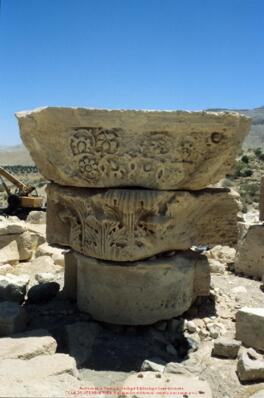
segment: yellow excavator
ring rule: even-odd
[[[26,185],[13,175],[6,170],[0,166],[0,180],[7,194],[8,198],[8,203],[7,214],[14,214],[20,210],[27,210],[29,211],[35,209],[41,209],[43,205],[43,198],[39,196],[35,187],[30,185]],[[14,193],[12,193],[10,188],[6,183],[4,179],[8,180],[9,182],[13,184],[16,188]]]

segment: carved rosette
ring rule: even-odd
[[[80,128],[75,130],[70,140],[70,146],[72,154],[77,160],[78,169],[81,174],[86,180],[96,182],[99,178],[101,173],[104,169],[101,164],[102,160],[107,158],[107,156],[117,153],[119,145],[118,132],[119,129],[106,129],[91,127],[87,128]]]

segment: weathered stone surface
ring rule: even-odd
[[[97,337],[101,330],[100,324],[93,322],[76,322],[66,326],[65,331],[65,342],[67,347],[67,351],[70,355],[74,357],[78,366],[85,364],[92,352],[94,343]]]
[[[19,276],[17,276],[12,274],[8,274],[4,276],[0,276],[0,301],[13,301],[21,303],[24,301],[24,295],[25,297],[27,287],[29,283],[30,277],[27,275],[23,274]]]
[[[11,398],[19,398],[23,397],[32,398],[43,398],[52,397],[63,398],[76,396],[81,394],[81,398],[106,398],[107,396],[98,391],[94,385],[86,380],[82,381],[74,377],[67,373],[62,374],[34,380],[34,379],[21,382],[13,378],[5,379],[0,379],[0,397]]]
[[[34,210],[29,213],[27,218],[27,222],[34,224],[45,224],[46,222],[46,213],[43,211],[38,211]]]
[[[241,341],[245,345],[260,350],[264,351],[264,308],[253,308],[243,307],[237,312],[236,317],[236,338]]]
[[[145,359],[147,360],[144,360],[141,366],[141,371],[148,371],[159,372],[163,373],[165,369],[165,365],[163,364],[157,363],[151,360]]]
[[[46,354],[46,355],[55,354],[57,346],[56,340],[52,337],[48,331],[44,329],[31,330],[31,331],[19,334],[12,335],[12,339],[8,337],[0,339],[0,359],[23,359],[25,360],[30,359],[39,355]]]
[[[184,397],[184,394],[191,397],[196,395],[205,398],[212,398],[211,390],[206,381],[202,381],[197,378],[173,374],[162,374],[154,372],[144,372],[140,373],[136,373],[129,376],[122,386],[122,390],[117,397],[122,398],[129,398],[133,395],[133,398],[145,398],[146,396],[154,396],[158,398],[168,398],[174,396],[180,396]]]
[[[37,248],[37,250],[35,254],[36,257],[46,256],[50,256],[53,260],[55,264],[62,266],[64,266],[64,258],[63,249],[55,247],[50,246],[47,242],[45,242]]]
[[[119,265],[119,263],[112,263],[89,258],[75,253],[78,262],[77,269],[78,276],[77,283],[77,300],[79,309],[92,315],[94,319],[117,324],[150,324],[160,320],[167,319],[180,315],[188,309],[197,296],[208,295],[210,280],[208,262],[205,257],[191,251],[168,257],[163,257]]]
[[[22,233],[12,234],[0,235],[0,261],[3,263],[15,263],[18,261],[29,260],[32,256],[34,249],[31,233],[28,231]]]
[[[145,258],[164,251],[189,249],[192,245],[226,243],[235,244],[237,240],[237,216],[239,205],[237,194],[223,189],[210,189],[195,193],[179,191],[157,191],[130,189],[118,189],[101,190],[65,188],[52,184],[48,188],[47,239],[51,244],[57,244],[68,246],[85,255],[107,260],[132,261]]]
[[[237,365],[237,371],[240,381],[264,381],[264,360],[250,358],[247,351],[245,351],[240,354],[239,359]]]
[[[88,187],[139,186],[155,189],[200,189],[217,182],[232,170],[235,158],[250,127],[250,119],[235,113],[165,111],[99,110],[75,108],[54,108],[50,107],[28,112],[17,113],[22,138],[39,170],[47,179],[62,185]]]
[[[46,283],[53,282],[56,280],[56,275],[54,273],[46,272],[40,272],[35,275],[35,278],[38,282],[40,284]]]
[[[242,239],[239,243],[238,247],[237,256],[235,262],[235,271],[238,273],[242,273],[246,275],[261,278],[264,272],[264,224],[258,224],[254,225],[251,225]]]
[[[235,248],[227,246],[216,245],[211,249],[207,251],[204,253],[210,261],[210,259],[217,261],[223,264],[229,264],[234,262],[235,260],[236,252]]]
[[[0,303],[0,336],[6,336],[23,331],[26,327],[27,317],[26,311],[19,305],[17,303],[4,301]]]
[[[264,398],[264,389],[261,390],[250,396],[250,398]]]
[[[7,359],[0,361],[0,380],[2,380],[4,376],[7,381],[9,379],[15,382],[19,382],[23,383],[32,380],[39,380],[39,382],[49,376],[58,375],[66,373],[75,376],[78,374],[74,358],[70,357],[69,355],[63,354],[44,355],[40,355],[32,358],[26,361],[19,359]]]
[[[236,358],[238,354],[239,349],[241,345],[241,342],[234,339],[229,338],[225,337],[220,338],[214,342],[214,346],[212,351],[212,355],[225,358]]]
[[[0,220],[0,235],[15,234],[19,234],[25,232],[26,228],[26,225],[24,221],[22,221],[15,217],[11,217],[7,218],[5,217],[1,217]]]

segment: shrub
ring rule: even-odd
[[[238,178],[238,177],[242,176],[243,172],[243,168],[244,170],[246,166],[245,162],[244,164],[240,159],[240,161],[236,161],[235,165],[234,174],[234,178]]]
[[[249,157],[247,155],[243,155],[241,159],[242,162],[248,164],[249,162]]]
[[[256,156],[256,157],[260,158],[260,157],[262,154],[262,149],[260,148],[258,148],[254,150],[254,152]]]
[[[251,169],[248,168],[241,171],[241,176],[245,177],[249,177],[252,176],[253,172]]]

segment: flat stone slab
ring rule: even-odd
[[[264,308],[255,308],[243,307],[237,312],[236,317],[236,338],[241,341],[245,346],[252,347],[258,350],[264,351]]]
[[[5,217],[1,217],[0,220],[0,235],[15,234],[20,234],[26,231],[26,226],[25,222],[15,218],[11,217],[7,218]]]
[[[239,151],[242,143],[250,128],[250,119],[233,112],[144,111],[126,110],[103,110],[79,108],[63,108],[49,107],[27,112],[16,113],[19,123],[21,136],[41,174],[47,179],[62,185],[82,187],[98,187],[137,186],[155,189],[200,189],[217,182],[232,171],[236,155]]]
[[[245,351],[240,354],[237,365],[237,372],[239,379],[243,382],[264,381],[264,360],[260,359],[251,359],[249,353]]]
[[[212,398],[212,392],[207,382],[194,377],[188,377],[180,375],[170,374],[163,374],[155,372],[141,372],[129,376],[122,386],[120,393],[118,395],[119,398],[144,398],[147,396],[151,396],[159,398],[180,397],[190,397],[197,396],[205,398]]]
[[[252,276],[261,279],[264,274],[264,223],[259,223],[261,224],[250,225],[246,233],[239,242],[237,254],[235,261],[235,270],[237,273],[241,273],[248,276]]]
[[[77,302],[79,309],[92,315],[94,319],[110,323],[131,325],[150,324],[160,320],[173,318],[185,312],[191,305],[197,296],[209,295],[210,278],[208,261],[206,257],[190,251],[171,256],[152,259],[119,265],[119,263],[109,262],[99,260],[74,253],[77,261]]]
[[[237,357],[239,350],[241,346],[241,342],[234,339],[229,338],[225,337],[220,337],[220,338],[214,341],[214,346],[211,354],[218,357],[235,359]]]
[[[136,189],[114,189],[104,190],[65,188],[51,183],[47,188],[48,201],[47,224],[47,239],[50,244],[57,244],[69,247],[83,254],[101,259],[117,261],[132,261],[149,257],[159,253],[171,250],[185,250],[195,245],[236,244],[238,232],[237,227],[237,214],[239,210],[239,203],[237,195],[224,189],[208,189],[200,192],[168,191],[155,191]]]
[[[48,355],[55,354],[57,346],[56,340],[52,337],[48,331],[44,329],[36,329],[28,332],[12,335],[12,337],[0,338],[0,359],[20,359],[27,360],[42,354]]]
[[[0,382],[4,378],[7,380],[13,380],[14,383],[20,382],[21,383],[28,382],[32,380],[38,380],[41,384],[41,380],[46,378],[46,377],[64,374],[69,374],[73,376],[78,376],[75,359],[66,354],[57,353],[59,354],[41,355],[37,356],[28,360],[16,359],[5,359],[0,361]]]

